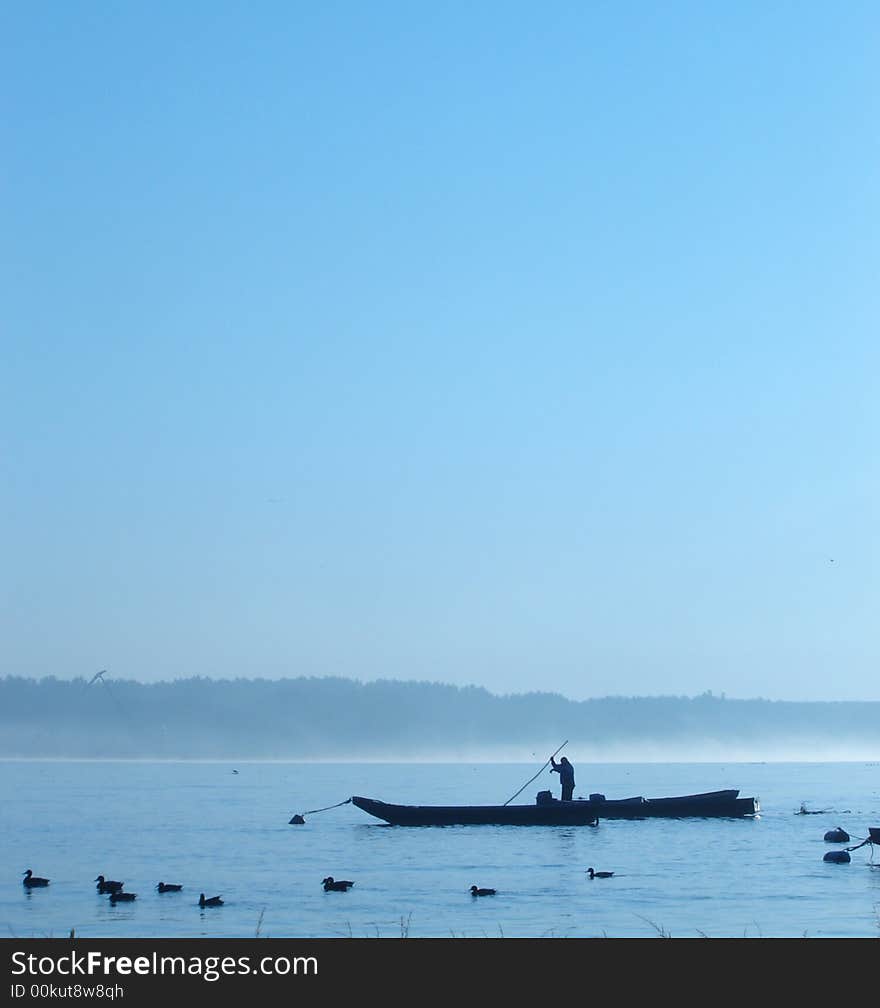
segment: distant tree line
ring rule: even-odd
[[[9,676],[0,680],[0,758],[336,759],[405,758],[464,754],[526,744],[538,747],[565,740],[601,751],[606,747],[665,746],[695,742],[710,746],[760,750],[773,741],[819,747],[847,741],[880,748],[880,702],[798,702],[728,699],[707,693],[694,697],[611,697],[576,702],[550,692],[495,695],[480,687],[391,680],[364,682],[338,677],[217,680],[199,677],[148,684],[107,677],[93,681]]]

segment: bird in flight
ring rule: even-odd
[[[102,670],[95,674],[87,685],[90,686],[100,678],[103,682],[103,677],[106,671],[107,670]]]

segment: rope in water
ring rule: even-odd
[[[313,814],[335,808],[351,802],[351,797],[345,800],[334,805],[329,806],[324,808],[313,810],[308,811],[301,814]]]
[[[873,844],[873,840],[869,837],[863,840],[859,843],[854,846],[848,847],[844,849],[850,852],[854,851],[867,844]]]
[[[303,824],[305,821],[303,816],[313,814],[342,806],[342,805],[350,803],[352,799],[348,797],[348,799],[330,806],[310,811],[300,814],[296,814],[289,820],[289,824]]]

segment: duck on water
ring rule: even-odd
[[[104,894],[108,894],[121,891],[123,888],[123,882],[112,880],[107,880],[104,875],[99,875],[94,881],[97,883],[96,888],[99,893]]]
[[[322,879],[322,884],[325,891],[339,891],[344,892],[349,890],[354,884],[354,882],[349,880],[335,880],[331,875]]]
[[[49,885],[49,878],[34,876],[32,870],[29,869],[24,872],[23,885],[28,889],[38,887],[45,887]]]

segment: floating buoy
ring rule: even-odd
[[[825,841],[830,843],[849,842],[850,838],[849,834],[840,827],[838,827],[825,833],[824,838]]]
[[[844,864],[845,863],[850,863],[851,859],[849,852],[845,850],[840,851],[829,851],[824,856],[823,861],[827,862]]]

